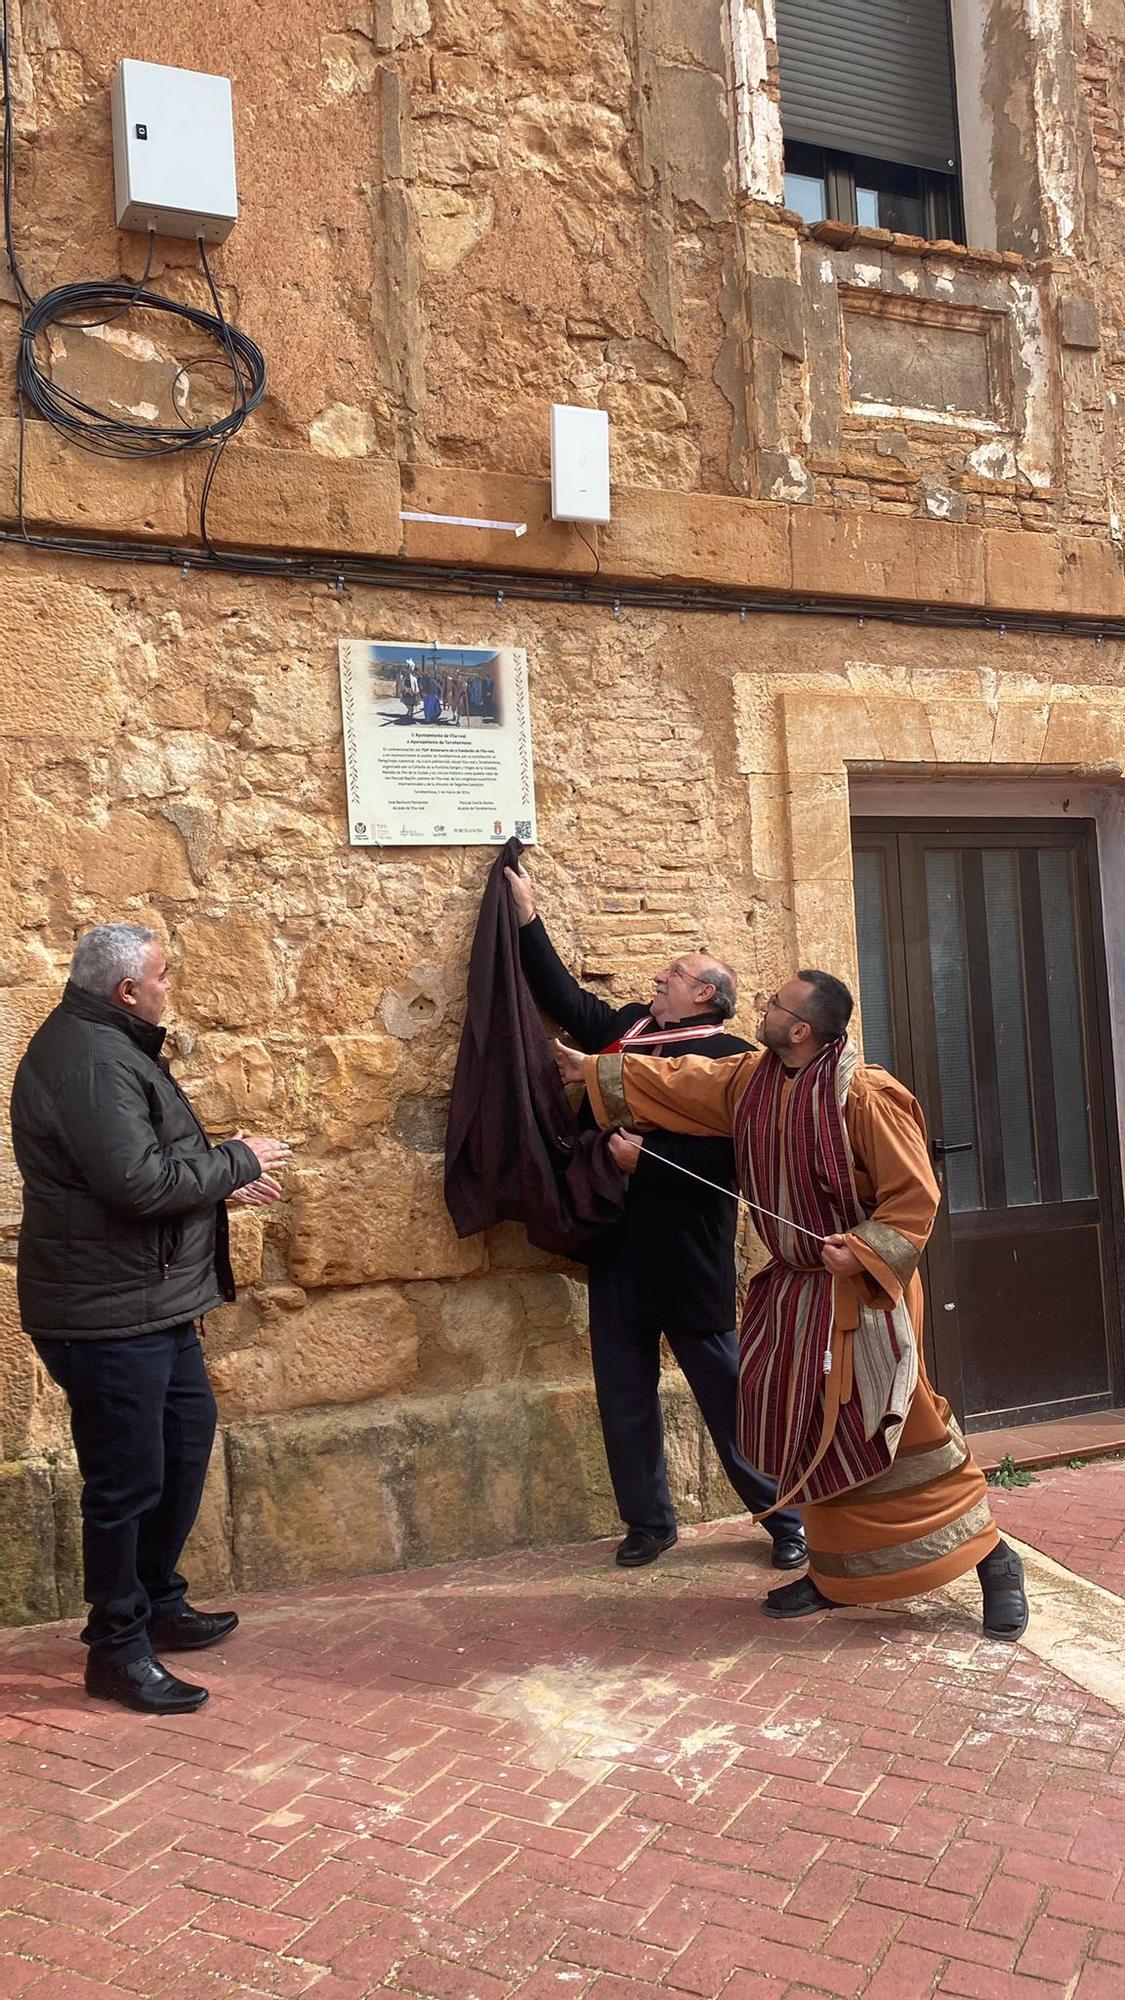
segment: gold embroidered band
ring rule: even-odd
[[[882,1498],[894,1493],[909,1491],[922,1487],[961,1467],[970,1455],[963,1441],[951,1438],[946,1443],[921,1453],[899,1454],[886,1472],[838,1497],[845,1503],[862,1502],[869,1498]]]
[[[912,1277],[919,1261],[919,1251],[908,1239],[888,1225],[874,1220],[867,1220],[848,1232],[868,1245],[893,1273],[904,1288]]]
[[[928,1534],[892,1547],[848,1554],[823,1552],[810,1546],[810,1564],[822,1576],[858,1579],[895,1574],[923,1567],[948,1555],[989,1528],[992,1518],[987,1498],[979,1501],[957,1520]]]
[[[627,1124],[629,1120],[629,1110],[623,1087],[623,1054],[599,1056],[596,1071],[598,1087],[604,1103],[607,1125]]]

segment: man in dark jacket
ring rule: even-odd
[[[614,1493],[627,1532],[615,1555],[620,1566],[632,1568],[652,1562],[678,1539],[667,1475],[659,1397],[660,1339],[663,1331],[688,1382],[734,1491],[751,1512],[763,1511],[776,1499],[776,1488],[747,1462],[735,1444],[738,1360],[734,1252],[737,1180],[730,1140],[687,1137],[662,1131],[649,1133],[640,1145],[619,1134],[611,1143],[614,1159],[631,1177],[624,1218],[600,1236],[588,1256],[591,1353],[600,1417]],[[686,953],[655,978],[653,1000],[617,1009],[581,988],[562,964],[535,909],[532,880],[522,865],[506,871],[520,926],[521,965],[537,1000],[586,1054],[625,1044],[648,1056],[702,1055],[714,1058],[741,1053],[750,1045],[723,1029],[736,1004],[734,974],[707,953]],[[808,1557],[798,1513],[784,1509],[764,1523],[773,1541],[773,1567],[798,1568]]]
[[[102,925],[79,939],[62,1000],[32,1038],[16,1072],[11,1111],[13,1144],[24,1187],[17,1284],[22,1322],[49,1373],[68,1395],[82,1496],[88,1692],[151,1714],[199,1708],[208,1694],[170,1674],[153,1653],[212,1645],[235,1628],[234,1613],[205,1614],[190,1607],[176,1564],[199,1508],[217,1418],[195,1321],[234,1294],[224,1202],[271,1203],[281,1190],[268,1171],[288,1157],[286,1144],[263,1136],[211,1146],[161,1052],[169,970],[158,934],[138,925]]]

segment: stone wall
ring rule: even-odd
[[[268,10],[151,6],[140,47],[135,7],[16,0],[17,239],[30,288],[140,269],[145,246],[112,230],[107,84],[125,53],[230,72],[234,82],[243,219],[213,263],[227,309],[266,349],[270,394],[221,468],[209,519],[221,542],[441,564],[711,585],[731,594],[730,614],[521,602],[291,583],[5,549],[0,569],[0,1068],[5,1086],[28,1035],[57,998],[76,930],[112,916],[158,923],[172,947],[176,1060],[209,1129],[281,1128],[296,1148],[279,1209],[234,1217],[241,1301],[209,1323],[207,1346],[224,1424],[193,1555],[208,1587],[263,1584],[610,1529],[613,1517],[589,1386],[581,1274],[532,1252],[514,1228],[459,1244],[440,1200],[441,1149],[472,924],[490,855],[479,850],[358,851],[348,848],[335,653],[342,634],[523,645],[530,659],[544,913],[568,962],[609,997],[632,998],[671,954],[704,940],[740,970],[743,1023],[798,959],[854,968],[847,819],[848,770],[1120,773],[1125,736],[1121,642],[805,617],[770,600],[811,595],[986,613],[1123,618],[1117,405],[1125,323],[1118,102],[1125,34],[1109,0],[989,8],[976,86],[990,145],[992,240],[972,250],[826,226],[810,234],[784,211],[771,0],[682,7],[660,0],[395,0]],[[76,1604],[75,1482],[61,1405],[17,1326],[11,1257],[0,1263],[0,1616],[51,1616]],[[53,531],[191,542],[202,467],[90,460],[33,423],[24,438],[24,518]],[[56,338],[50,359],[60,381],[127,409],[161,405],[180,361],[157,321]],[[582,535],[549,519],[547,404],[600,403],[613,416],[614,522]],[[666,1380],[672,1458],[684,1518],[724,1509],[730,1499],[674,1373]],[[17,315],[11,288],[0,294],[0,523],[16,520],[19,449],[12,381]],[[401,523],[403,506],[528,522],[523,540]],[[191,245],[159,242],[154,281],[175,296],[204,302]],[[12,1253],[19,1187],[6,1139],[0,1151],[4,1247]]]

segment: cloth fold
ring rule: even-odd
[[[559,1078],[547,1034],[521,968],[517,920],[503,869],[516,866],[523,847],[513,838],[499,853],[486,882],[470,957],[466,1014],[455,1072],[445,1149],[445,1203],[462,1238],[504,1221],[522,1222],[533,1245],[553,1253],[579,1258],[623,1213],[628,1181],[609,1156],[609,1132],[582,1129]]]

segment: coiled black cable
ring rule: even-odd
[[[214,311],[209,311],[163,296],[147,287],[156,241],[151,230],[145,268],[139,281],[84,281],[57,287],[36,300],[25,284],[16,255],[12,210],[14,159],[14,125],[10,57],[9,0],[2,0],[0,58],[3,87],[3,221],[8,260],[22,307],[16,370],[20,427],[18,494],[20,526],[25,538],[24,503],[25,418],[29,411],[49,423],[77,448],[106,457],[157,457],[210,448],[212,455],[200,495],[199,530],[204,547],[214,552],[207,528],[207,504],[222,451],[264,397],[267,379],[266,361],[259,345],[225,318],[201,234],[196,241]],[[172,423],[137,422],[97,407],[53,380],[40,363],[36,345],[52,328],[95,329],[135,309],[171,314],[215,343],[221,353],[194,357],[179,369],[171,384]],[[175,408],[176,387],[196,368],[217,366],[228,368],[232,386],[230,409],[203,425],[183,422]]]
[[[233,437],[262,398],[266,384],[266,364],[258,344],[224,319],[220,307],[214,314],[125,281],[91,281],[58,286],[26,309],[18,337],[17,384],[28,410],[50,423],[80,449],[113,457],[158,457],[206,447]],[[235,387],[230,410],[206,424],[136,422],[96,407],[51,378],[40,364],[35,344],[51,329],[99,327],[133,309],[170,314],[219,343]],[[175,380],[181,380],[196,365],[213,365],[218,356],[187,363]],[[205,272],[212,282],[204,248],[200,240]]]

